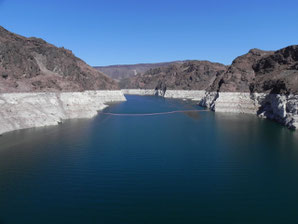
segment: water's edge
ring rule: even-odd
[[[91,118],[97,115],[99,111],[107,107],[107,103],[127,101],[124,94],[133,95],[158,95],[166,98],[187,99],[197,101],[199,105],[210,109],[216,112],[256,114],[260,117],[274,120],[286,126],[291,129],[297,129],[298,125],[298,95],[286,95],[259,93],[225,92],[209,92],[202,90],[165,90],[167,91],[144,89],[125,89],[112,91],[107,90],[97,91],[73,92],[67,92],[27,93],[10,93],[0,94],[0,135],[4,133],[16,130],[37,127],[56,125],[67,119],[86,118]]]
[[[216,112],[237,113],[255,114],[260,117],[276,121],[289,128],[295,130],[298,126],[298,95],[282,95],[278,94],[256,93],[234,92],[209,92],[202,90],[166,90],[166,91],[150,89],[123,89],[122,92],[129,95],[156,95],[168,98],[189,99],[198,102],[200,106],[208,108]]]
[[[16,130],[37,127],[56,125],[67,119],[84,118],[91,118],[97,115],[98,111],[108,107],[107,103],[126,101],[124,94],[120,90],[110,91],[101,90],[103,91],[66,92],[54,93],[55,92],[35,93],[12,93],[0,94],[0,135],[4,133]]]

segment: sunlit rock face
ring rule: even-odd
[[[103,90],[101,91],[69,92],[53,93],[12,93],[0,94],[0,134],[11,131],[21,129],[53,125],[56,125],[66,119],[81,118],[90,118],[95,116],[101,110],[107,107],[106,103],[124,101],[126,100],[122,92],[117,90],[113,91],[107,91]]]
[[[0,26],[0,93],[15,92],[75,92],[89,90],[114,90],[118,89],[117,83],[112,79],[88,65],[83,61],[75,56],[71,51],[64,48],[59,48],[39,38],[28,38],[12,33]]]

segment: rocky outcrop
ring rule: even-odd
[[[0,26],[0,93],[11,92],[42,92],[73,91],[118,89],[117,83],[107,76],[88,65],[80,59],[74,56],[71,51],[63,48],[58,48],[38,38],[28,38],[9,32]]]
[[[260,117],[265,118],[276,121],[286,126],[291,129],[298,129],[298,95],[292,95],[294,94],[286,95],[279,94],[261,93],[250,93],[220,92],[214,103],[213,107],[214,111],[219,112],[225,112],[242,113],[255,114]]]
[[[274,120],[292,129],[297,129],[298,127],[298,95],[294,95],[292,94],[288,95],[274,94],[264,94],[263,96],[259,98],[260,100],[260,105],[261,105],[258,111],[258,115],[261,117],[264,117],[269,119]]]
[[[290,46],[277,51],[270,55],[261,59],[256,63],[253,66],[256,76],[255,80],[250,86],[251,92],[263,92],[275,94],[298,94],[298,45],[293,45],[295,46]]]
[[[90,118],[95,116],[99,110],[101,110],[107,107],[106,103],[111,102],[117,102],[126,100],[124,96],[120,90],[110,91],[101,90],[103,91],[68,92],[59,92],[37,93],[10,93],[0,94],[0,134],[11,131],[21,129],[53,125],[57,125],[66,119],[83,118]]]
[[[272,51],[263,51],[256,49],[251,50],[246,54],[235,59],[227,71],[217,78],[208,90],[210,91],[231,92],[240,92],[282,94],[298,94],[298,45],[293,45],[274,52]]]
[[[216,77],[215,81],[211,84],[207,91],[235,92],[250,92],[250,85],[255,79],[255,74],[253,66],[257,61],[268,55],[270,55],[274,52],[268,51],[264,51],[257,49],[251,49],[247,54],[237,57],[228,68],[225,72],[220,75]]]

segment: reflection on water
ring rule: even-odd
[[[40,128],[17,131],[3,135],[0,139],[0,223],[144,223],[295,223],[297,219],[298,155],[298,133],[289,130],[276,123],[249,115],[206,112],[188,112],[160,116],[140,117],[114,117],[102,114],[91,120],[72,120],[58,126]],[[128,101],[108,107],[105,112],[120,113],[150,113],[183,110],[200,109],[192,103],[153,97],[128,96]]]
[[[184,112],[184,114],[191,118],[195,120],[197,120],[201,117],[200,116],[199,112],[194,112],[190,111],[188,112]]]

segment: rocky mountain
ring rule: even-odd
[[[225,72],[227,68],[225,65],[217,63],[212,63],[208,61],[189,61],[179,64],[172,64],[168,66],[151,69],[143,74],[137,75],[133,77],[121,80],[119,84],[121,88],[126,89],[132,89],[136,88],[145,89],[159,89],[163,90],[168,89],[195,90],[199,90],[208,88],[214,81],[216,77],[220,76]]]
[[[129,89],[154,89],[163,90],[167,89],[194,90],[206,90],[210,92],[245,92],[250,93],[254,92],[263,93],[289,93],[298,94],[298,45],[293,45],[277,51],[265,51],[257,49],[250,50],[247,54],[237,57],[229,67],[221,64],[204,61],[188,61],[181,64],[175,64],[163,67],[152,69],[143,74],[121,80],[119,87]]]
[[[287,94],[289,93],[298,94],[298,45],[293,45],[274,52],[272,51],[263,51],[256,49],[251,50],[246,54],[235,59],[232,64],[224,74],[216,79],[210,89],[212,91],[218,90],[222,92],[253,92],[266,93]]]
[[[95,68],[99,71],[100,71],[112,78],[119,81],[120,80],[124,78],[127,78],[132,77],[138,74],[143,74],[147,71],[151,69],[166,66],[173,64],[180,64],[184,62],[182,61],[173,61],[175,62],[155,63],[138,64],[130,65],[121,65],[101,66],[97,66],[93,68]]]
[[[209,90],[212,91],[235,92],[250,92],[249,86],[255,79],[255,73],[253,67],[253,65],[266,55],[270,55],[274,52],[268,51],[264,51],[257,49],[251,49],[247,54],[237,57],[228,68],[222,75],[217,77],[213,84],[210,86]]]
[[[274,53],[262,58],[256,63],[253,66],[256,76],[255,80],[251,83],[250,87],[251,91],[259,92],[282,93],[288,94],[289,93],[298,94],[298,45],[294,45],[282,49],[275,52]]]
[[[10,32],[0,26],[0,92],[26,92],[57,91],[80,91],[87,90],[110,89],[117,89],[118,87],[115,81],[88,65],[80,59],[74,56],[71,51],[63,48],[58,48],[53,45],[48,43],[41,39],[35,38],[27,38]]]

